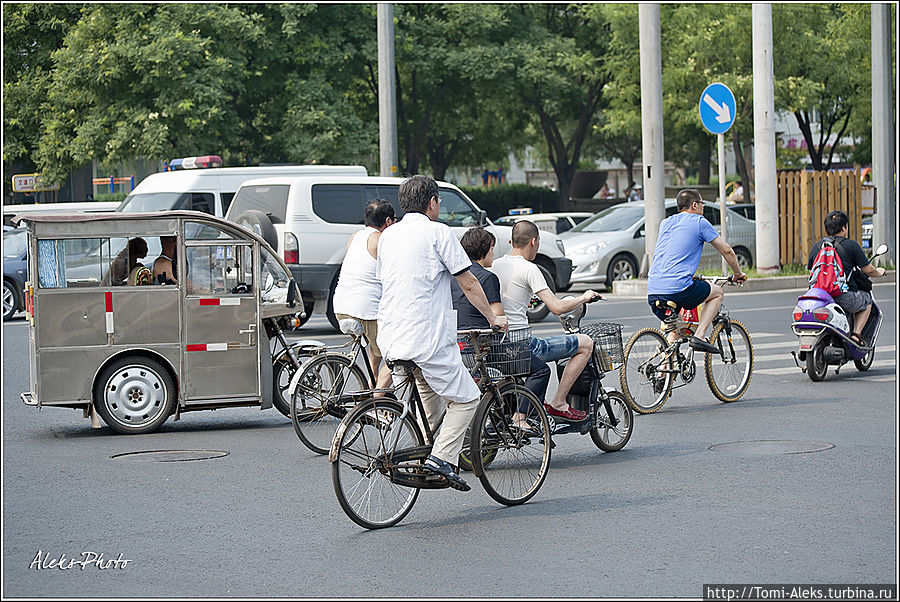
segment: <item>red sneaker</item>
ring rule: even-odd
[[[564,419],[565,420],[573,422],[579,422],[583,420],[587,417],[587,413],[569,406],[567,410],[563,411],[555,409],[550,404],[544,403],[548,415]]]

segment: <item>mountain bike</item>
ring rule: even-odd
[[[382,395],[390,393],[391,389],[373,391],[376,379],[364,350],[366,346],[360,323],[354,320],[352,324],[346,324],[346,332],[351,338],[347,343],[333,347],[321,347],[304,365],[290,393],[290,415],[295,432],[303,444],[313,452],[324,455],[328,453],[339,423],[356,403],[357,397],[349,394],[361,391]],[[362,355],[365,372],[359,367],[358,358]],[[347,352],[337,351],[347,347]]]
[[[642,328],[632,335],[625,347],[625,360],[619,374],[621,389],[635,411],[644,414],[656,412],[665,404],[672,390],[692,382],[697,372],[693,349],[689,347],[686,355],[680,348],[688,342],[693,333],[690,325],[678,324],[682,308],[670,300],[666,304],[675,311],[664,322],[664,331],[652,327]],[[706,381],[714,396],[723,402],[736,402],[747,390],[753,373],[753,347],[750,335],[744,324],[731,318],[724,302],[712,323],[710,342],[718,348],[718,353],[705,353],[704,364]],[[718,284],[738,285],[731,278],[695,276],[695,278]],[[669,344],[667,335],[678,330],[678,338]],[[683,383],[675,386],[674,381],[680,377]]]
[[[421,489],[447,488],[449,484],[443,476],[432,474],[424,465],[444,416],[439,418],[433,428],[429,425],[413,374],[417,367],[414,361],[392,362],[398,399],[376,397],[370,392],[346,394],[357,402],[340,423],[329,452],[334,490],[342,508],[351,519],[364,528],[375,529],[394,526],[410,512]],[[485,360],[492,350],[490,330],[467,331],[475,351],[476,370],[483,376],[477,382],[482,395],[470,428],[470,451],[474,472],[489,495],[501,504],[514,505],[524,503],[536,494],[546,478],[551,455],[551,434],[548,418],[541,401],[511,377],[491,378]],[[528,428],[519,427],[510,420],[515,412],[525,413]],[[521,357],[521,344],[515,353]]]

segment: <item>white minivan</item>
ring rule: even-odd
[[[188,169],[151,174],[141,181],[115,210],[128,213],[186,209],[200,211],[223,218],[235,193],[243,182],[255,178],[275,176],[305,176],[317,174],[331,176],[367,176],[365,166],[299,165],[234,167],[217,167],[202,169]]]
[[[315,175],[307,177],[279,177],[256,179],[244,183],[233,198],[225,218],[256,231],[282,256],[300,286],[307,316],[325,313],[333,325],[337,327],[331,300],[349,237],[364,224],[364,207],[369,200],[385,198],[393,204],[399,218],[402,213],[399,206],[398,189],[404,178]],[[495,257],[503,256],[510,248],[511,227],[492,224],[481,210],[457,186],[444,182],[438,182],[442,197],[439,220],[452,228],[460,238],[470,226],[485,225],[496,236]],[[540,231],[541,245],[535,261],[553,291],[568,289],[573,263],[566,257],[562,241],[555,233]],[[543,319],[549,311],[538,299],[529,311],[529,319],[535,321]]]

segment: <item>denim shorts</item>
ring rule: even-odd
[[[579,345],[578,335],[561,335],[544,338],[540,338],[532,337],[530,347],[532,354],[544,362],[549,362],[572,357],[577,353]]]

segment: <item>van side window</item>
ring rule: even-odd
[[[227,214],[228,209],[230,206],[231,202],[235,195],[234,192],[225,193],[227,192],[221,192],[220,197],[222,205],[222,215]]]
[[[252,244],[228,244],[189,246],[185,247],[185,262],[187,266],[187,273],[185,281],[187,295],[245,295],[253,293],[253,277]]]
[[[316,184],[312,186],[312,207],[315,214],[327,222],[331,223],[354,224],[363,224],[365,201],[363,197],[363,187],[359,185]]]

